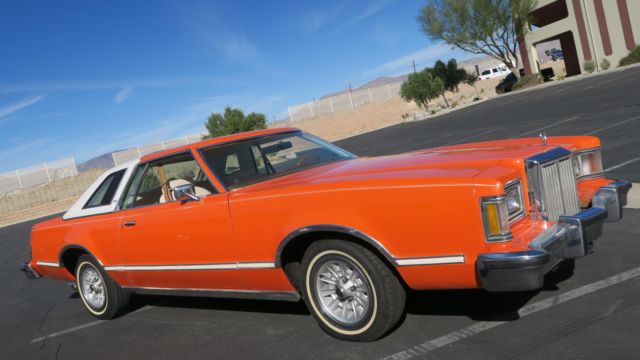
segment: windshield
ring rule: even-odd
[[[296,172],[310,167],[356,157],[354,155],[319,138],[300,132],[295,132],[261,137],[233,143],[214,146],[201,151],[209,167],[224,184],[227,188],[234,188],[262,181],[276,176]]]

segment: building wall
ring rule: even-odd
[[[563,38],[562,45],[572,44],[568,36],[572,36],[575,50],[562,48],[566,56],[576,56],[578,59],[567,59],[567,62],[580,63],[579,69],[573,65],[571,71],[567,70],[568,75],[574,75],[583,71],[583,64],[592,58],[599,70],[601,61],[605,58],[610,62],[612,67],[616,67],[620,59],[628,53],[630,43],[640,44],[640,0],[556,0],[565,2],[567,8],[568,16],[565,18],[536,29],[527,34],[524,41],[525,51],[521,50],[521,54],[528,57],[529,68],[525,65],[525,73],[538,73],[537,55],[534,49],[535,44],[545,41]],[[619,4],[626,5],[628,12],[628,21],[624,22],[621,19]],[[556,2],[555,1],[539,0],[536,9]],[[626,38],[623,29],[625,23],[632,28]],[[629,38],[633,37],[632,43]],[[544,23],[543,19],[539,23]]]

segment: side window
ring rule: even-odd
[[[490,70],[484,70],[481,75],[489,75],[491,73]]]
[[[137,167],[137,168],[130,182],[126,191],[125,196],[121,208],[125,209],[133,207],[136,199],[136,193],[142,177],[146,168],[145,164]]]
[[[125,172],[125,170],[121,170],[107,176],[105,179],[91,196],[83,208],[90,208],[104,206],[109,205],[113,199],[116,191]]]
[[[181,154],[150,163],[146,167],[146,171],[139,168],[134,179],[131,183],[123,204],[123,208],[133,207],[157,204],[176,201],[174,194],[174,189],[188,185],[193,186],[195,195],[200,197],[209,195],[216,192],[215,191],[200,167],[190,154]]]
[[[494,73],[498,73],[498,68],[493,68],[492,71]]]

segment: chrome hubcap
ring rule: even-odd
[[[104,306],[106,297],[105,298],[104,283],[101,274],[95,269],[90,267],[86,267],[82,270],[81,279],[81,285],[82,295],[86,302],[94,309],[100,309]]]
[[[328,315],[334,321],[347,325],[351,325],[360,321],[367,316],[370,306],[370,288],[363,275],[357,267],[349,261],[345,259],[331,260],[321,265],[317,273],[315,287],[316,297],[319,301],[324,313]]]

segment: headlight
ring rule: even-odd
[[[509,227],[509,214],[506,196],[496,196],[494,197],[486,197],[482,198],[481,203],[486,240],[490,242],[510,240],[512,237]]]
[[[596,150],[594,151],[589,151],[575,154],[573,158],[573,163],[575,175],[577,179],[579,178],[601,174],[603,171],[601,156],[601,150]]]
[[[522,192],[522,185],[520,180],[515,180],[510,182],[505,185],[505,194],[507,206],[508,216],[508,220],[511,221],[520,217],[524,214],[524,208]]]

